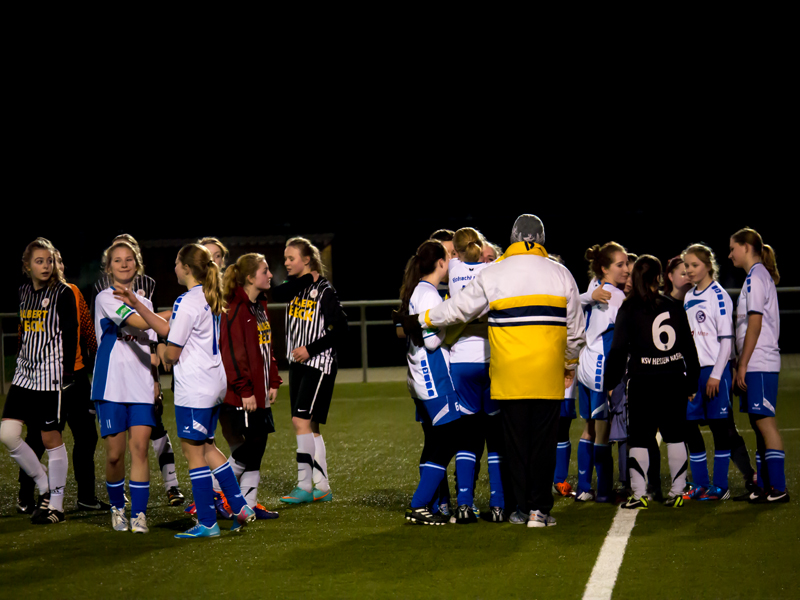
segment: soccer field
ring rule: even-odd
[[[280,512],[278,520],[256,522],[240,533],[227,532],[229,524],[221,521],[222,537],[204,540],[177,540],[172,535],[193,525],[181,508],[168,507],[156,461],[151,457],[150,534],[140,536],[112,531],[108,513],[74,512],[76,486],[70,470],[65,502],[67,522],[59,525],[33,526],[26,516],[16,514],[17,468],[4,447],[0,456],[0,597],[103,598],[275,597],[280,598],[581,598],[617,510],[614,506],[558,499],[553,512],[558,526],[544,529],[484,522],[467,526],[426,527],[407,523],[403,514],[417,483],[422,434],[404,383],[338,384],[324,433],[334,502],[317,505],[281,506],[277,498],[292,489],[296,478],[295,439],[290,420],[287,385],[283,387],[274,411],[278,432],[271,435],[262,468],[261,503]],[[728,501],[717,503],[689,502],[679,511],[658,505],[638,512],[613,591],[613,598],[790,598],[800,566],[800,495],[787,504],[754,506]],[[800,494],[800,370],[780,374],[779,419],[786,451],[787,484],[791,493]],[[485,455],[476,496],[480,509],[488,510],[488,481]],[[191,496],[187,464],[176,446],[176,464],[183,491]],[[98,496],[106,498],[102,441],[96,456]],[[174,444],[178,444],[170,394],[165,401],[165,420]],[[736,419],[753,457],[755,438],[744,414]],[[732,493],[742,493],[741,477],[731,464]],[[582,421],[572,425],[573,448],[577,447]],[[569,480],[575,485],[575,450]],[[662,473],[667,474],[666,452],[662,452]],[[68,429],[65,438],[70,454],[72,442]],[[229,450],[219,434],[220,448]],[[712,436],[704,435],[709,450]]]

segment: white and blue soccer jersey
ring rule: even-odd
[[[732,303],[730,295],[714,280],[705,290],[698,292],[696,285],[687,293],[684,299],[684,306],[697,350],[700,367],[714,366],[718,360],[720,349],[720,340],[734,337],[732,315]]]
[[[595,289],[600,286],[600,284],[596,277],[593,277],[590,282],[587,288],[587,291],[580,295],[581,304],[583,308],[596,304],[594,300],[591,296]]]
[[[488,363],[490,359],[490,346],[488,338],[488,319],[483,318],[488,311],[488,306],[485,312],[466,326],[450,349],[450,363]],[[480,271],[489,266],[492,263],[465,263],[455,257],[449,261],[448,276],[449,295],[451,299],[457,296],[465,286],[475,279]]]
[[[175,387],[174,392],[175,405],[192,408],[210,408],[222,402],[227,389],[227,381],[219,349],[219,317],[214,316],[207,302],[201,285],[197,285],[176,299],[170,321],[170,330],[167,340],[168,344],[183,348],[180,357],[173,369]]]
[[[754,350],[747,367],[747,372],[779,372],[781,364],[778,344],[780,329],[780,322],[777,292],[774,282],[768,271],[761,262],[753,266],[748,274],[739,297],[737,307],[736,344],[739,355],[741,355],[750,314],[762,314],[762,327]]]
[[[586,323],[586,344],[580,353],[578,369],[578,382],[590,390],[596,392],[603,392],[605,363],[613,338],[614,325],[618,311],[625,298],[624,292],[611,284],[605,283],[605,289],[613,295],[607,303],[598,303],[592,306],[585,306],[584,311]]]
[[[425,401],[436,398],[442,398],[455,393],[449,370],[449,351],[441,346],[444,336],[444,330],[431,330],[425,329],[422,334],[425,341],[425,347],[418,347],[409,340],[407,356],[408,370],[408,388],[412,397]],[[409,314],[421,314],[443,302],[436,287],[422,280],[415,289],[411,297],[409,307]],[[443,410],[448,408],[445,403]]]
[[[102,400],[110,402],[154,404],[154,382],[151,370],[151,359],[150,344],[157,341],[156,333],[152,330],[144,331],[126,324],[127,319],[137,312],[113,295],[114,288],[106,288],[95,297],[95,329],[98,347],[95,363],[92,385],[92,400]],[[147,298],[140,298],[141,302],[152,311],[152,305]]]

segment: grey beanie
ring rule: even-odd
[[[521,241],[534,242],[544,246],[545,238],[544,226],[541,220],[537,216],[530,214],[523,214],[517,218],[513,226],[510,240],[512,244]]]

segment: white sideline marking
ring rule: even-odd
[[[583,595],[583,600],[610,600],[623,558],[626,546],[639,511],[635,509],[629,510],[620,508],[604,541]]]

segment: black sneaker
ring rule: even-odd
[[[645,496],[638,498],[631,496],[625,503],[621,504],[621,508],[626,509],[647,509],[649,504],[647,497]]]
[[[167,491],[168,501],[171,506],[178,506],[184,504],[185,498],[177,486],[173,486]]]
[[[492,522],[505,522],[505,517],[504,512],[502,508],[498,506],[490,506],[489,520]]]
[[[21,514],[32,514],[35,510],[35,502],[32,498],[24,500],[18,499],[16,507],[17,512]]]
[[[767,496],[766,501],[769,503],[789,503],[790,499],[787,489],[781,492],[777,491],[773,488]]]
[[[43,524],[60,523],[65,521],[64,512],[55,510],[48,508],[41,510],[37,509],[31,518],[31,524]]]
[[[663,505],[667,507],[678,508],[683,506],[685,501],[683,495],[678,495],[673,496],[673,495],[668,496],[663,502]]]
[[[409,508],[406,511],[405,519],[414,523],[418,523],[426,525],[444,525],[447,521],[446,517],[444,517],[438,514],[435,515],[430,513],[427,507],[415,508],[417,509]]]
[[[456,524],[464,524],[475,523],[477,522],[477,518],[474,511],[472,507],[468,505],[461,505],[457,508],[456,517]]]
[[[80,511],[107,511],[111,508],[110,504],[106,503],[96,498],[93,500],[88,502],[86,501],[78,500],[76,504],[76,509]]]
[[[766,503],[769,493],[765,490],[760,489],[762,488],[757,488],[756,490],[752,491],[748,494],[747,501],[751,504],[757,504]]]
[[[44,512],[49,510],[50,493],[49,491],[44,494],[40,494],[39,499],[38,505],[32,513],[32,518],[37,518],[39,513]]]

